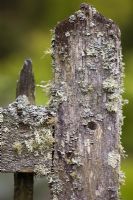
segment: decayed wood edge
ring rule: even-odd
[[[85,200],[100,200],[104,199],[109,200],[119,200],[120,162],[120,136],[122,121],[122,97],[123,73],[121,53],[120,31],[113,21],[107,19],[97,12],[95,8],[87,4],[81,4],[80,10],[66,20],[58,24],[55,29],[55,34],[52,40],[53,53],[54,81],[55,89],[53,93],[53,99],[51,102],[51,106],[57,109],[57,114],[58,122],[55,128],[55,143],[53,155],[53,173],[55,178],[51,184],[52,199],[60,200],[64,199],[69,200],[76,200],[80,199]],[[102,52],[97,55],[93,44],[92,49],[88,47],[92,40],[86,39],[88,37],[93,35],[93,39],[96,39],[96,43],[100,43],[104,46],[101,38],[106,41],[108,46],[104,49],[100,48]],[[86,68],[90,58],[92,62],[89,70]],[[112,52],[111,58],[106,59],[106,54],[110,55],[110,48]],[[102,72],[99,71],[101,78],[94,72],[99,70],[100,67]],[[95,79],[96,79],[96,83],[101,82],[96,91]],[[100,59],[102,55],[102,60],[98,60],[96,65],[94,57]],[[87,79],[89,73],[92,84]],[[91,107],[87,107],[87,102],[91,103]],[[96,103],[98,98],[100,99],[98,104]],[[89,111],[89,117],[87,120],[87,114]],[[80,115],[84,115],[85,121]],[[93,83],[95,88],[93,93]],[[93,135],[93,140],[91,140],[91,135]],[[96,93],[98,97],[95,96]]]
[[[17,98],[20,95],[25,95],[27,96],[30,103],[33,104],[35,103],[35,95],[34,97],[35,87],[34,76],[32,72],[32,62],[30,59],[26,59],[28,60],[25,60],[23,67],[21,71],[19,80],[17,84],[16,95]],[[33,192],[34,178],[34,174],[32,171],[31,173],[25,172],[27,173],[21,172],[17,172],[15,173],[14,174],[14,200],[21,200],[25,199],[29,200],[33,200]]]

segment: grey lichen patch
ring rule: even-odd
[[[22,123],[26,125],[37,127],[41,125],[46,123],[49,116],[50,114],[52,117],[53,113],[52,115],[49,110],[42,106],[40,106],[30,105],[30,104],[27,97],[24,95],[17,97],[16,101],[9,105],[7,109],[4,109],[3,113],[9,117],[15,122],[13,123]]]
[[[69,22],[71,23],[75,22],[76,18],[76,16],[75,15],[71,15],[69,18]]]
[[[0,123],[2,123],[4,119],[3,116],[4,115],[0,113]]]
[[[65,34],[66,37],[70,37],[70,32],[68,30]]]
[[[34,144],[34,139],[28,139],[30,140],[25,140],[26,150],[27,148],[28,152],[31,152],[29,153],[33,152]]]
[[[128,104],[129,102],[129,100],[127,99],[122,99],[122,104],[123,106]]]
[[[21,155],[23,146],[21,142],[17,141],[15,142],[14,142],[12,146],[14,151],[19,155]]]
[[[120,185],[124,185],[125,183],[125,177],[126,179],[125,174],[124,172],[120,170],[119,173],[119,181]]]
[[[47,81],[41,81],[41,84],[37,84],[36,86],[41,88],[44,93],[46,93],[46,95],[50,95],[50,90],[52,85],[52,81],[50,79],[49,81],[45,82]]]
[[[58,85],[54,86],[56,85],[54,84],[53,83],[50,91],[51,91],[51,96],[49,104],[50,109],[54,112],[56,113],[60,104],[67,101],[68,99],[67,87],[66,82],[63,81],[59,84],[61,85],[56,86]]]
[[[86,55],[89,56],[96,56],[97,54],[96,50],[94,49],[87,49],[86,51]]]
[[[97,25],[95,23],[91,21],[90,24],[91,29],[93,27]]]
[[[62,180],[59,178],[58,174],[54,173],[50,173],[48,176],[48,183],[52,185],[51,191],[53,196],[57,196],[56,197],[62,192],[63,184]]]
[[[93,87],[92,84],[88,84],[88,83],[84,81],[80,81],[79,84],[81,90],[84,94],[88,94],[88,93],[93,91]]]
[[[77,17],[77,19],[78,17],[81,21],[86,19],[86,16],[83,11],[79,10],[75,13]]]
[[[107,111],[111,112],[115,112],[115,114],[118,110],[118,103],[113,101],[109,102],[105,104]]]
[[[120,160],[120,154],[116,153],[118,152],[112,151],[108,153],[108,166],[109,164],[112,168],[116,169],[115,168],[119,166]]]
[[[51,48],[48,48],[48,49],[44,51],[44,53],[43,57],[47,55],[52,55],[52,53],[53,53]]]
[[[126,152],[124,148],[120,142],[119,148],[120,154],[122,158],[126,158],[127,156]],[[121,134],[121,133],[120,132],[120,134]]]
[[[118,88],[118,82],[112,77],[111,77],[107,78],[107,79],[103,81],[103,89],[106,91],[111,93],[115,91],[114,90]]]
[[[97,35],[97,37],[103,37],[104,35],[104,33],[102,32],[98,32]]]
[[[49,171],[48,167],[45,166],[45,163],[44,165],[40,164],[36,165],[34,167],[34,172],[36,175],[42,177],[40,176],[45,176],[49,174],[50,173],[50,169]]]

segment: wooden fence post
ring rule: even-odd
[[[25,60],[24,65],[20,74],[20,77],[17,86],[16,93],[16,97],[20,96],[21,95],[25,95],[27,96],[30,103],[33,104],[35,103],[35,95],[34,97],[35,87],[34,76],[32,72],[32,63],[30,59],[26,59],[28,60]],[[23,199],[29,200],[33,200],[33,191],[34,173],[32,172],[16,172],[14,175],[14,200],[25,200]],[[24,127],[24,124],[23,125]]]
[[[52,89],[53,98],[51,104],[52,108],[57,108],[57,117],[58,121],[56,125],[54,134],[55,142],[53,156],[53,173],[55,177],[51,183],[52,199],[57,200],[118,200],[119,196],[120,162],[120,136],[122,120],[122,75],[121,52],[120,31],[113,21],[104,17],[100,14],[91,6],[87,4],[81,4],[80,10],[66,20],[58,24],[55,29],[55,34],[52,41],[54,66],[54,85]]]

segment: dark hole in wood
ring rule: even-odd
[[[58,149],[57,154],[58,152],[58,156],[61,160],[62,159],[62,155],[60,151]]]
[[[92,130],[96,130],[97,126],[96,122],[92,121],[90,122],[88,122],[88,128]]]
[[[66,152],[66,154],[67,158],[71,158],[73,154],[73,152],[69,151],[70,152]]]

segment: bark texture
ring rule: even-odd
[[[52,195],[51,199],[58,200],[118,200],[119,196],[120,146],[120,136],[122,120],[122,100],[121,96],[122,90],[122,76],[121,53],[120,33],[119,29],[112,20],[107,19],[100,14],[91,6],[86,4],[82,4],[80,10],[66,20],[58,24],[55,29],[55,35],[52,41],[53,50],[54,82],[52,90],[53,98],[50,105],[55,109],[56,107],[58,121],[54,131],[55,143],[53,157],[53,165],[52,170],[55,177],[51,183],[51,191]]]

